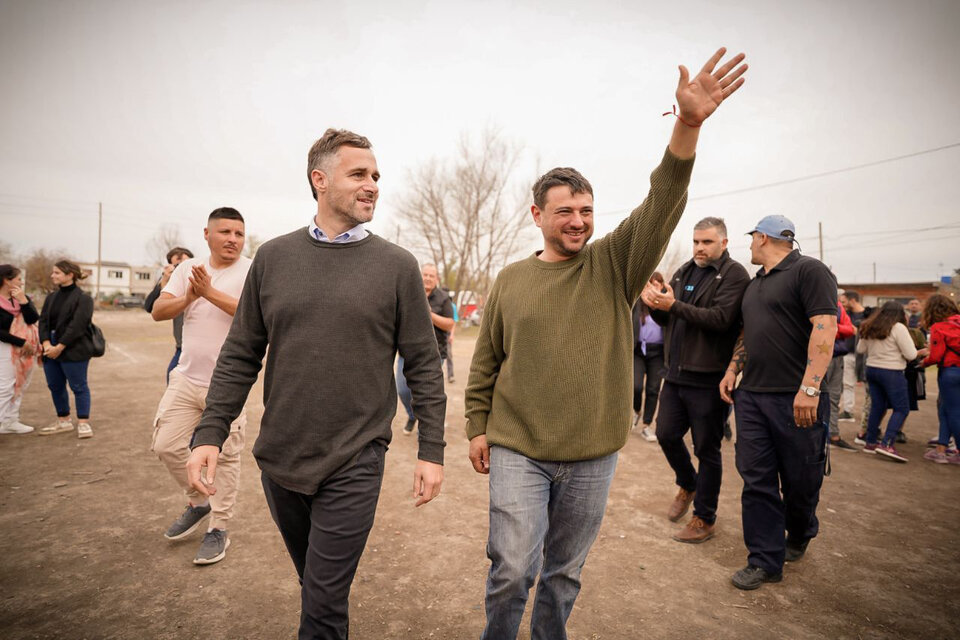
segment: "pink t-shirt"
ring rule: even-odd
[[[204,298],[199,298],[186,307],[183,313],[184,320],[182,342],[182,352],[176,370],[197,386],[208,387],[221,348],[234,318]],[[251,260],[241,255],[234,264],[219,270],[213,269],[208,258],[193,258],[181,262],[174,271],[163,291],[177,297],[184,295],[187,289],[193,266],[203,264],[210,276],[212,287],[234,298],[240,297]]]

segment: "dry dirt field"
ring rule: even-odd
[[[299,613],[299,589],[293,567],[267,510],[251,450],[262,410],[260,385],[252,391],[242,486],[227,559],[216,565],[201,568],[190,564],[201,536],[170,544],[160,534],[183,507],[183,498],[149,448],[151,420],[164,386],[164,367],[173,350],[169,324],[153,323],[143,311],[97,312],[109,344],[108,355],[91,363],[94,438],[79,442],[73,433],[49,437],[0,435],[0,634],[1,638],[266,639],[295,637]],[[858,453],[834,452],[833,473],[825,482],[820,505],[821,532],[802,561],[786,568],[784,581],[747,594],[730,586],[729,575],[746,563],[739,517],[740,480],[735,470],[732,442],[724,445],[725,476],[716,539],[699,546],[682,545],[669,539],[675,527],[662,515],[676,490],[660,448],[633,435],[621,455],[602,530],[583,571],[583,588],[568,625],[571,639],[598,640],[645,638],[957,638],[960,625],[960,522],[957,507],[960,466],[936,466],[921,459],[926,440],[936,434],[934,372],[930,371],[931,396],[907,422],[906,466]],[[397,418],[377,518],[351,594],[352,638],[473,639],[483,627],[487,493],[485,478],[473,473],[466,457],[462,392],[473,344],[466,335],[455,343],[457,382],[449,388],[446,479],[442,496],[417,510],[410,496],[416,441],[401,434],[401,419]],[[24,398],[22,420],[38,426],[55,415],[41,371]],[[848,421],[840,426],[851,441],[854,427]],[[520,637],[530,638],[526,619]]]

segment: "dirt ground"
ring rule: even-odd
[[[169,323],[155,323],[141,310],[96,313],[110,346],[106,356],[91,363],[94,438],[80,442],[73,433],[48,437],[0,435],[0,638],[200,638],[295,638],[299,614],[299,590],[295,572],[267,510],[251,449],[262,412],[260,384],[251,393],[242,485],[227,558],[216,566],[196,567],[192,562],[201,534],[179,543],[167,542],[160,534],[182,509],[184,500],[149,447],[151,420],[164,387],[164,369],[173,349]],[[568,624],[570,638],[596,640],[647,638],[957,638],[960,615],[960,517],[956,508],[960,466],[931,464],[921,459],[926,440],[936,434],[935,372],[927,372],[932,394],[907,421],[906,466],[859,453],[833,452],[833,475],[825,481],[820,507],[821,530],[802,562],[787,567],[783,582],[747,594],[732,587],[729,576],[746,563],[739,514],[740,480],[735,470],[733,443],[723,445],[725,472],[716,538],[702,545],[682,545],[669,539],[675,528],[663,515],[677,488],[659,447],[633,435],[621,454],[603,527],[583,572],[583,588]],[[417,440],[401,434],[401,418],[396,420],[376,522],[354,584],[351,601],[351,631],[354,638],[475,639],[482,629],[488,494],[485,478],[474,473],[466,457],[462,393],[473,345],[468,335],[454,345],[457,382],[449,387],[447,445],[444,492],[435,502],[415,510],[410,493]],[[50,422],[55,414],[41,371],[25,396],[21,420],[34,426]],[[846,421],[840,429],[852,441],[854,424]],[[519,637],[529,638],[529,607]]]

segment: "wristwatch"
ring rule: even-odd
[[[821,394],[821,390],[818,388],[811,387],[800,384],[799,390],[806,395],[810,397],[816,397]]]

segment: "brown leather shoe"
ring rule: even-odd
[[[681,488],[669,508],[667,514],[669,521],[676,522],[686,514],[695,496],[695,492],[689,492]]]
[[[681,542],[694,544],[703,542],[712,538],[715,532],[715,524],[707,524],[701,518],[694,516],[688,524],[683,529],[673,536],[674,540]]]

